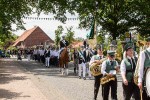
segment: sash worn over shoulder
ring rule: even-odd
[[[80,57],[85,61],[85,59],[83,55],[79,50],[78,52]]]

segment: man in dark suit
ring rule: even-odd
[[[65,38],[65,36],[62,36],[62,40],[60,42],[60,48],[58,58],[59,60],[60,55],[64,48],[65,46],[66,48],[69,44],[69,43]]]
[[[68,46],[69,44],[69,43],[65,38],[65,36],[62,36],[62,40],[60,42],[60,49],[61,49]]]

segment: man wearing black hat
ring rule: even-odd
[[[59,57],[64,48],[65,46],[66,48],[69,44],[69,43],[65,38],[65,36],[62,36],[62,40],[60,42],[60,48],[58,58],[59,60]]]
[[[97,55],[92,56],[91,60],[90,61],[89,65],[90,67],[93,63],[97,63],[99,66],[101,64],[100,60],[103,58],[104,58],[102,49],[99,45],[97,48]],[[102,76],[102,75],[100,72],[98,75],[94,76],[94,100],[98,99],[97,98],[97,95],[99,91],[100,85],[100,80]]]
[[[114,78],[114,80],[109,81],[102,85],[103,87],[103,100],[108,100],[109,95],[109,91],[111,87],[111,99],[113,100],[117,100],[117,83],[116,72],[119,70],[118,63],[115,59],[115,52],[113,51],[107,51],[107,57],[109,58],[102,63],[101,71],[104,77],[108,76],[109,77]]]
[[[130,100],[132,95],[134,95],[135,100],[140,100],[140,91],[138,87],[134,82],[134,73],[136,68],[137,60],[137,59],[134,55],[134,51],[132,47],[133,47],[132,44],[128,43],[127,43],[124,48],[125,52],[126,52],[125,55],[124,59],[122,60],[120,68],[121,70],[121,74],[123,81],[122,88],[123,86],[123,92],[124,100]]]
[[[149,37],[146,39],[148,47],[145,51],[144,49],[140,54],[139,61],[139,72],[138,70],[139,74],[138,84],[139,88],[143,90],[143,95],[142,93],[143,100],[150,100],[150,95],[149,97],[147,92],[146,94],[146,89],[144,85],[145,85],[147,80],[145,80],[147,79],[143,77],[145,76],[148,69],[150,69],[150,37]]]
[[[60,48],[63,48],[69,45],[69,43],[65,38],[65,36],[62,36],[62,40],[60,42]]]

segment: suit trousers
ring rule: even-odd
[[[78,71],[78,64],[79,62],[77,58],[75,59],[74,60],[74,72],[75,74],[77,69]]]
[[[143,100],[150,100],[150,96],[149,98],[148,96],[145,89],[143,91],[142,98],[143,96]]]
[[[99,91],[100,85],[100,79],[101,79],[103,75],[101,74],[102,75],[94,76],[94,100],[98,99],[97,98],[97,95]],[[103,89],[102,88],[102,90],[103,90]],[[103,92],[102,91],[102,93],[103,93]]]
[[[108,99],[109,97],[109,91],[111,87],[111,99],[113,100],[117,100],[117,80],[116,78],[114,82],[113,80],[108,82],[109,83],[105,83],[103,86],[102,84],[103,88],[102,92],[103,90],[103,100],[110,100]]]
[[[133,82],[128,82],[128,85],[126,85],[122,84],[123,88],[123,92],[124,100],[130,100],[132,95],[134,95],[135,100],[141,100],[140,97],[140,91],[137,85]]]

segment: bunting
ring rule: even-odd
[[[45,18],[33,17],[25,17],[22,19],[31,20],[59,20],[61,19],[51,18]],[[74,20],[79,20],[79,18],[67,18],[68,21],[72,20],[76,21]]]

